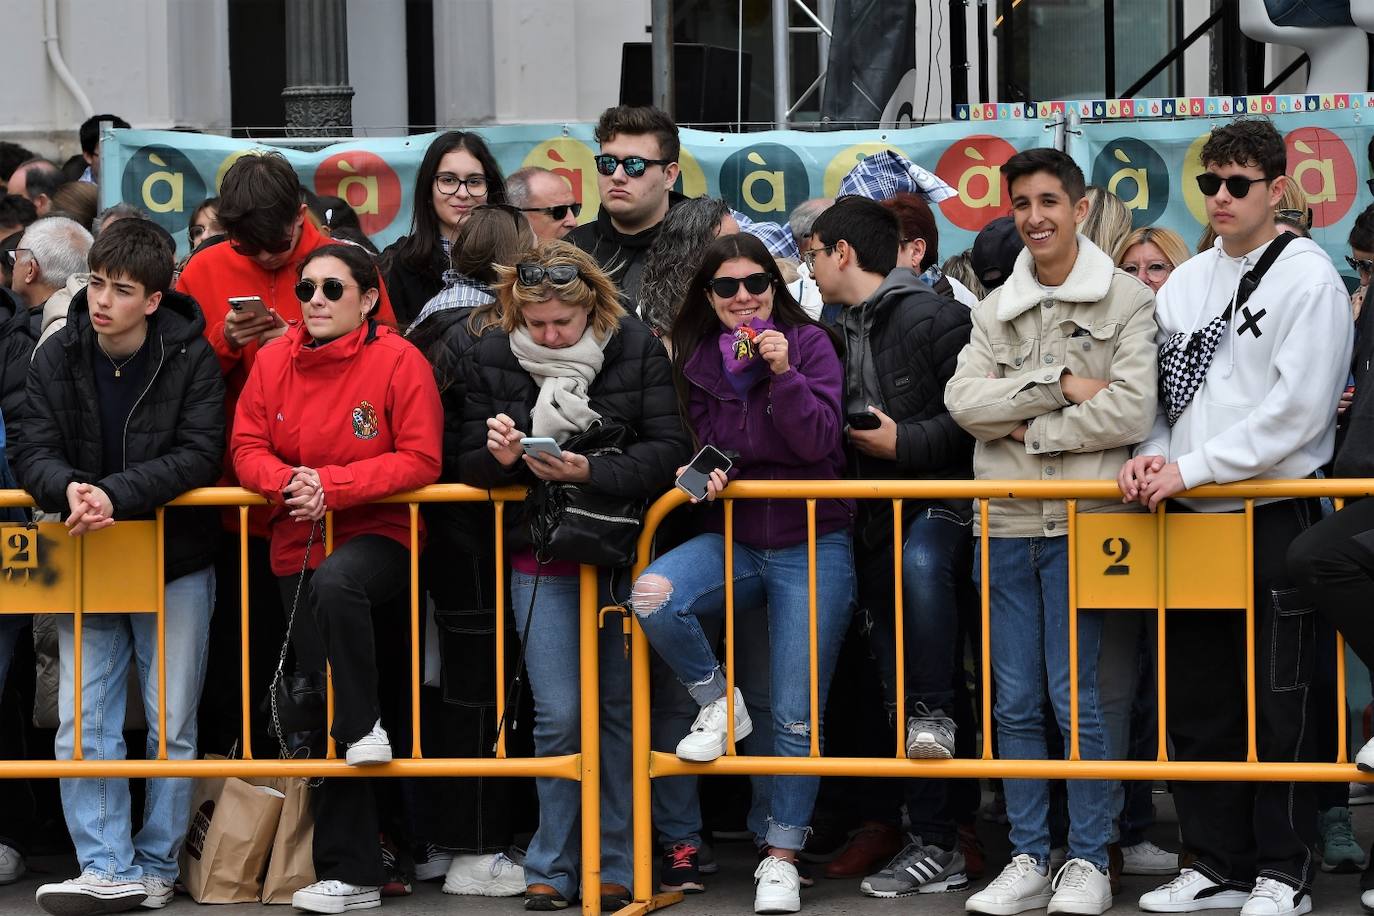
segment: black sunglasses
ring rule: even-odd
[[[546,267],[535,262],[522,262],[516,266],[518,284],[529,287],[540,285],[545,282],[555,285],[563,285],[571,282],[579,277],[579,271],[577,266],[573,264],[554,264]]]
[[[758,272],[742,278],[732,277],[720,277],[714,278],[707,283],[707,288],[719,298],[724,299],[734,298],[742,284],[749,294],[757,296],[761,294],[772,286],[773,280],[772,276],[766,272]]]
[[[1374,261],[1354,258],[1346,254],[1345,259],[1351,268],[1361,274],[1374,274]]]
[[[1372,195],[1374,193],[1374,178],[1370,178],[1366,180],[1367,187]]]
[[[261,244],[238,240],[230,238],[230,248],[240,255],[252,258],[264,252],[273,255],[278,255],[286,252],[293,247],[293,238],[291,234],[285,238],[269,244]]]
[[[608,154],[601,154],[594,157],[596,168],[601,175],[610,176],[614,174],[618,166],[623,164],[626,175],[632,178],[640,177],[645,173],[649,165],[658,165],[665,166],[673,160],[659,159],[650,159],[638,156],[630,156],[621,158]]]
[[[1313,222],[1313,212],[1311,208],[1305,210],[1284,208],[1275,209],[1276,218],[1301,226],[1305,230],[1310,230]]]
[[[556,221],[562,221],[570,210],[574,218],[579,218],[582,208],[582,203],[575,202],[571,204],[559,205],[547,207],[526,207],[518,208],[520,212],[539,212],[547,214]]]
[[[1196,177],[1198,186],[1203,195],[1207,197],[1215,196],[1224,183],[1228,193],[1233,198],[1240,199],[1246,197],[1250,191],[1253,184],[1272,181],[1270,177],[1250,178],[1239,175],[1235,175],[1224,178],[1214,173],[1208,172],[1203,172]]]
[[[343,295],[345,289],[356,288],[356,284],[346,284],[335,278],[327,278],[318,285],[328,300],[336,303]],[[312,280],[302,279],[296,285],[294,290],[297,298],[303,305],[312,300],[317,286]]]

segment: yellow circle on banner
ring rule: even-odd
[[[1190,144],[1183,158],[1181,173],[1179,179],[1182,183],[1184,198],[1189,211],[1198,223],[1204,227],[1209,221],[1207,214],[1205,199],[1197,185],[1196,176],[1205,171],[1200,159],[1201,150],[1211,135],[1209,131],[1201,135]]]
[[[597,190],[595,165],[593,159],[595,151],[584,142],[566,137],[556,137],[538,144],[530,151],[522,162],[522,167],[535,166],[545,168],[568,181],[573,191],[574,199],[584,205],[579,222],[584,223],[594,220],[599,208],[599,195]]]
[[[860,161],[869,156],[893,148],[892,145],[878,142],[867,142],[851,146],[843,150],[833,158],[826,167],[823,178],[823,195],[827,197],[836,197],[841,181]]]
[[[218,195],[224,177],[229,168],[239,159],[247,155],[260,155],[264,150],[252,148],[237,150],[229,154],[220,164],[217,170],[214,183],[214,195]]]

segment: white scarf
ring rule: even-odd
[[[531,436],[549,437],[560,443],[575,434],[586,430],[601,416],[589,406],[588,388],[603,365],[605,341],[598,341],[590,326],[576,344],[565,348],[548,348],[534,342],[526,329],[521,327],[509,335],[511,351],[522,367],[541,387],[531,414]]]

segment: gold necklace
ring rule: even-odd
[[[113,357],[98,343],[98,347],[102,353],[110,362],[114,370],[114,375],[117,379],[121,377],[122,368],[126,366],[139,355],[147,341],[146,333],[144,339],[135,351],[121,363],[116,363]]]

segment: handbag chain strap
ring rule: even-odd
[[[312,545],[323,524],[321,520],[315,520],[312,524],[307,540],[301,569],[286,627],[285,634],[269,692],[269,700],[273,733],[279,743],[279,754],[281,758],[287,758],[286,744],[279,715],[278,700],[278,688],[283,677],[287,657],[291,642],[291,635],[295,617],[308,567]]]

